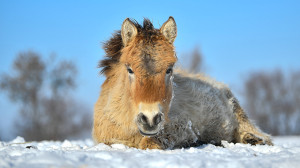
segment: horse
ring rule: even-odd
[[[106,79],[102,85],[101,92],[99,97],[94,107],[94,119],[92,135],[95,143],[104,143],[108,145],[117,143],[141,149],[172,149],[186,147],[190,147],[208,143],[216,145],[220,145],[223,140],[229,142],[251,144],[251,145],[262,144],[272,145],[271,136],[263,132],[249,120],[246,114],[230,90],[225,84],[218,82],[211,78],[202,74],[193,74],[174,67],[177,60],[174,44],[173,44],[177,35],[177,28],[176,23],[173,17],[169,17],[159,30],[155,28],[149,19],[144,19],[142,26],[136,21],[128,18],[124,20],[120,31],[115,32],[111,38],[103,44],[103,48],[106,54],[106,58],[99,62],[101,73],[105,75]]]

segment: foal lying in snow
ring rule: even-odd
[[[94,116],[93,137],[95,142],[108,144],[121,143],[125,145],[142,149],[168,149],[186,147],[209,143],[220,145],[221,140],[237,143],[264,144],[272,145],[270,136],[264,133],[251,123],[236,99],[228,88],[223,84],[201,75],[187,73],[183,71],[172,69],[177,60],[173,43],[177,34],[177,27],[174,19],[171,16],[162,26],[160,29],[155,29],[150,21],[145,19],[143,25],[139,25],[137,22],[127,19],[123,22],[121,30],[113,35],[113,37],[104,44],[107,59],[101,61],[99,65],[106,77],[106,79],[102,86],[102,91],[94,109]]]

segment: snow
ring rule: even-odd
[[[124,168],[157,167],[183,168],[186,167],[215,167],[213,168],[223,167],[240,168],[245,167],[249,168],[268,167],[300,167],[300,137],[295,136],[293,137],[274,137],[275,146],[266,146],[260,145],[256,146],[252,146],[248,144],[235,144],[224,141],[222,143],[224,147],[220,147],[209,144],[191,148],[170,150],[142,150],[134,148],[130,148],[121,144],[114,144],[110,146],[103,144],[94,145],[91,139],[72,141],[66,140],[62,142],[56,141],[26,142],[22,137],[18,137],[9,142],[0,142],[0,168],[11,167],[29,168],[52,167],[112,167]]]

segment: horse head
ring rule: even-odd
[[[121,33],[123,44],[123,48],[121,51],[120,64],[123,64],[123,70],[127,72],[128,84],[129,88],[124,88],[129,90],[132,100],[136,117],[135,116],[135,121],[139,130],[142,135],[151,136],[155,135],[162,129],[164,124],[168,119],[168,113],[172,98],[172,91],[173,67],[177,59],[174,49],[173,43],[177,34],[177,30],[175,20],[171,16],[161,27],[160,29],[155,29],[152,24],[148,19],[145,19],[142,26],[136,22],[129,19],[125,20],[122,25]]]

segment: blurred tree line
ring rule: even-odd
[[[259,71],[250,73],[248,77],[244,82],[243,86],[242,97],[245,103],[244,109],[251,119],[263,130],[273,135],[300,135],[300,70],[296,71],[292,71],[284,73],[282,70],[278,69],[270,72]],[[204,68],[203,57],[199,48],[195,48],[192,52],[183,55],[184,60],[188,60],[185,69],[187,69],[191,72],[198,73],[204,73]]]
[[[92,123],[92,119],[89,112],[82,104],[72,97],[71,93],[76,87],[76,83],[77,69],[74,63],[67,61],[61,61],[57,62],[52,58],[48,61],[44,61],[39,54],[31,51],[19,53],[13,64],[12,71],[1,75],[0,78],[0,89],[8,94],[9,98],[14,102],[20,104],[19,114],[15,121],[15,128],[16,134],[22,136],[27,140],[42,140],[46,139],[57,140],[61,140],[72,137],[78,137],[82,134],[90,133]],[[250,73],[248,78],[244,81],[242,98],[245,103],[244,108],[251,118],[259,125],[261,129],[273,135],[300,135],[300,70],[287,73],[280,70],[269,72],[254,72]],[[187,53],[182,56],[186,62],[185,68],[194,73],[205,72],[203,57],[199,48],[195,48],[192,52]]]
[[[90,114],[86,108],[72,97],[70,92],[76,88],[76,83],[77,69],[74,63],[67,61],[56,62],[54,57],[51,57],[50,61],[44,61],[40,55],[31,51],[19,53],[12,66],[12,71],[1,75],[0,78],[0,89],[8,94],[11,101],[20,104],[19,114],[16,118],[14,125],[15,130],[17,135],[23,136],[27,140],[62,140],[66,138],[75,137],[90,131],[91,123],[91,118]]]
[[[300,71],[292,71],[286,74],[281,70],[277,70],[270,72],[254,72],[250,74],[249,78],[245,81],[244,88],[245,93],[244,93],[246,104],[246,110],[250,113],[250,117],[254,119],[261,128],[267,132],[271,133],[273,135],[300,135]]]

